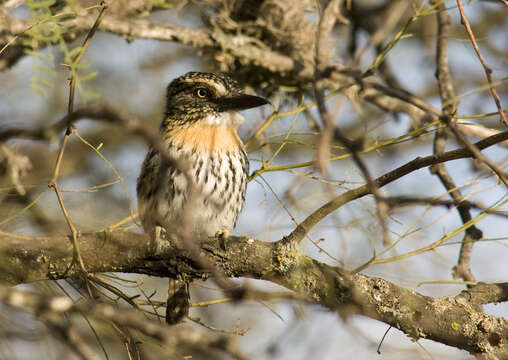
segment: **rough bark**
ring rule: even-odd
[[[301,254],[298,244],[284,239],[271,243],[263,242],[243,237],[231,237],[225,242],[215,239],[202,241],[200,257],[204,257],[210,265],[215,267],[226,277],[246,277],[271,281],[296,292],[312,302],[343,315],[360,314],[382,321],[401,330],[413,339],[427,338],[477,354],[482,354],[494,359],[508,358],[508,320],[480,312],[475,311],[475,304],[502,300],[508,297],[506,284],[479,284],[481,296],[475,288],[465,290],[456,297],[432,298],[404,288],[383,279],[354,274],[340,268],[327,265]],[[171,277],[183,272],[191,278],[205,278],[209,276],[209,269],[200,268],[187,252],[173,239],[159,243],[144,235],[126,232],[104,232],[80,235],[79,244],[84,264],[89,272],[125,272]],[[56,237],[24,238],[3,233],[0,237],[1,280],[12,285],[50,279],[58,279],[80,275],[80,269],[73,264],[73,251],[69,236]],[[248,289],[244,289],[243,296],[248,296]]]

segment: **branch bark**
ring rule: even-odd
[[[361,314],[384,322],[401,330],[413,339],[427,338],[494,359],[506,358],[508,354],[508,320],[476,311],[467,294],[476,302],[502,301],[507,298],[507,284],[484,284],[479,296],[478,291],[466,290],[456,297],[432,298],[404,288],[385,280],[354,273],[321,263],[302,254],[297,244],[283,240],[271,243],[263,242],[243,237],[232,237],[224,244],[213,238],[203,241],[201,245],[202,256],[229,277],[246,277],[271,281],[303,295],[309,300],[341,315]],[[125,232],[83,234],[78,241],[86,268],[91,272],[125,272],[174,277],[178,272],[194,278],[206,278],[211,271],[197,267],[175,240],[169,240],[159,243],[145,235]],[[80,269],[72,266],[73,251],[69,236],[32,238],[0,232],[0,253],[1,263],[0,280],[12,285],[49,279],[58,279],[79,275]],[[489,293],[493,294],[491,299],[485,298]],[[248,295],[248,288],[244,293]]]

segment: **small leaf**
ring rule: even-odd
[[[97,92],[87,91],[80,91],[80,94],[84,99],[91,100],[99,99],[102,95],[101,94]]]
[[[98,75],[98,71],[94,71],[79,77],[79,80],[83,82],[86,81],[90,80],[94,78]]]
[[[56,71],[48,67],[36,65],[34,67],[35,70],[38,70],[47,74],[50,76],[55,77],[56,75]]]
[[[55,2],[55,0],[41,0],[39,1],[27,1],[27,4],[29,8],[33,11],[34,10],[38,10],[43,8],[47,8],[46,9],[53,5]]]

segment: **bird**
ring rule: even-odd
[[[173,161],[164,161],[164,157],[154,146],[150,146],[141,168],[137,183],[138,214],[145,233],[155,236],[161,232],[177,237],[197,238],[215,236],[226,237],[234,227],[244,204],[249,168],[249,163],[244,146],[236,130],[244,119],[240,111],[261,106],[270,103],[264,98],[243,93],[238,83],[231,76],[221,73],[189,72],[169,82],[167,87],[165,113],[159,129],[160,136],[169,156]],[[170,280],[165,321],[170,324],[178,323],[188,311],[188,282],[180,278]]]

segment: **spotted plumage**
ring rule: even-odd
[[[234,227],[244,202],[249,163],[241,141],[237,134],[237,127],[244,120],[238,111],[263,105],[268,102],[263,98],[242,94],[237,83],[228,76],[223,74],[190,72],[172,81],[167,88],[167,103],[165,116],[161,124],[160,131],[171,158],[177,159],[179,164],[184,164],[185,169],[181,169],[169,164],[163,164],[161,155],[154,148],[150,148],[143,163],[137,186],[139,215],[145,231],[150,234],[156,226],[163,227],[168,233],[179,235],[182,229],[191,229],[191,235],[212,236],[229,231]]]

